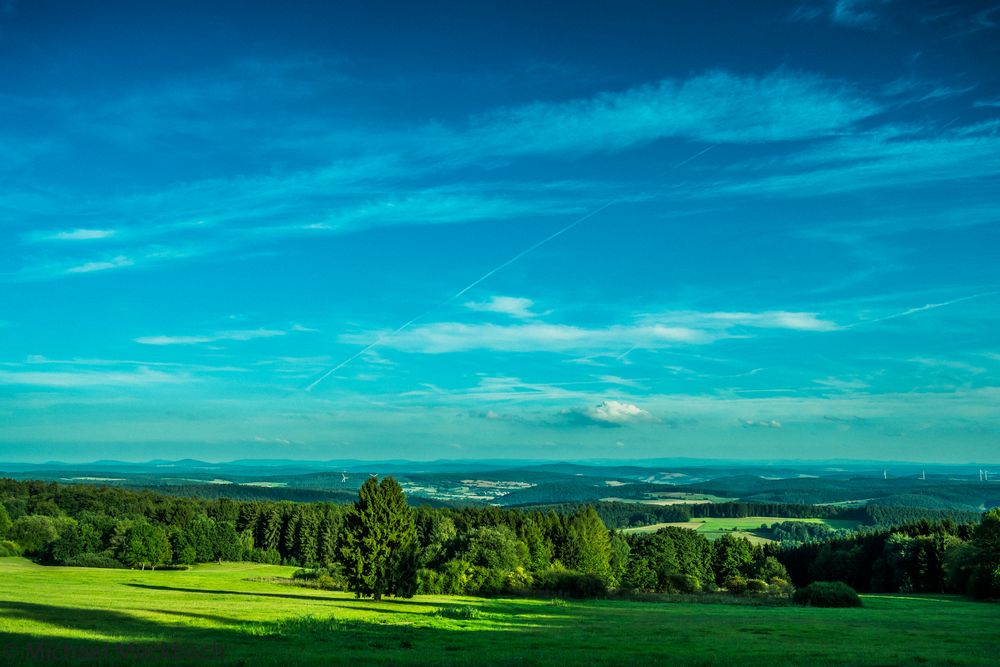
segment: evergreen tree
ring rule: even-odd
[[[297,530],[296,541],[296,557],[303,566],[312,566],[317,563],[318,549],[319,518],[312,508],[307,507],[300,513]]]
[[[283,514],[281,506],[277,505],[272,505],[267,511],[262,533],[262,540],[260,546],[263,550],[277,552],[281,544],[281,535],[283,524]]]
[[[369,596],[379,601],[383,595],[411,598],[416,590],[416,576],[417,536],[413,510],[407,505],[402,489],[394,479],[386,478],[380,483],[374,478],[368,478],[359,490],[359,498],[345,519],[340,554],[349,589],[359,596]]]

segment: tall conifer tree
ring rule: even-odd
[[[345,519],[340,554],[349,589],[359,596],[369,596],[379,601],[383,595],[411,598],[416,589],[416,558],[417,536],[413,511],[407,504],[402,489],[394,479],[386,478],[380,483],[374,478],[370,478],[360,487],[358,500]]]

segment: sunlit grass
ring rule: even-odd
[[[367,601],[350,595],[247,579],[290,576],[293,568],[247,564],[205,564],[186,571],[162,572],[41,567],[20,559],[0,559],[0,651],[23,662],[23,647],[52,650],[35,654],[37,664],[61,664],[59,656],[101,655],[102,664],[188,664],[177,656],[212,655],[212,664],[245,665],[368,664],[488,665],[521,664],[824,664],[893,664],[923,662],[935,664],[994,664],[993,643],[1000,625],[1000,607],[957,598],[912,595],[866,596],[863,609],[816,609],[787,606],[636,602],[616,600],[580,601],[421,596],[408,600]],[[87,653],[121,646],[142,648],[148,653]]]

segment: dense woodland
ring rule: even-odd
[[[721,590],[739,593],[787,595],[791,588],[817,581],[842,581],[861,591],[951,591],[983,597],[1000,596],[1000,511],[994,509],[975,522],[957,523],[951,519],[915,521],[909,510],[860,509],[745,503],[659,507],[606,503],[550,506],[543,509],[501,509],[494,507],[410,508],[404,503],[386,512],[412,523],[412,538],[405,537],[417,593],[495,594],[542,590],[571,595],[599,595],[610,589],[674,594]],[[352,543],[351,521],[357,522],[357,505],[186,498],[128,489],[0,479],[0,555],[23,554],[44,563],[109,567],[166,567],[221,560],[280,563],[307,568],[330,587],[346,587],[354,564],[350,561],[363,547]],[[804,529],[785,521],[768,527],[782,542],[761,546],[728,534],[712,543],[696,531],[669,526],[654,533],[625,535],[612,528],[634,523],[636,511],[653,523],[703,516],[735,517],[765,515],[854,519],[872,524],[848,535],[838,532],[832,538],[819,529]],[[903,525],[884,528],[895,515]]]
[[[957,523],[977,522],[981,513],[950,509],[929,510],[910,507],[893,507],[878,505],[854,507],[765,502],[739,502],[680,504],[660,506],[647,504],[616,502],[594,502],[588,504],[595,509],[608,528],[617,529],[664,523],[683,522],[693,519],[714,517],[729,518],[739,518],[757,516],[774,516],[788,518],[816,518],[855,521],[860,526],[877,526],[890,527],[923,519],[934,520],[950,520]],[[563,503],[537,506],[523,506],[524,509],[552,511],[562,514],[572,513],[584,505],[577,503]]]

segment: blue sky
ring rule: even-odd
[[[304,458],[847,458],[952,461],[995,460],[1000,435],[1000,2],[810,1],[783,3],[421,3],[94,3],[0,0],[0,460]]]

